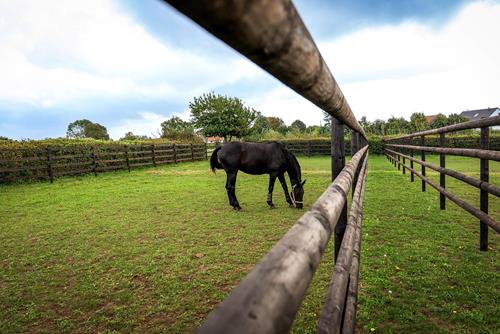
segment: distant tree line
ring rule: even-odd
[[[466,117],[461,116],[457,114],[452,114],[448,116],[443,114],[439,114],[433,118],[432,122],[428,123],[426,116],[422,113],[413,113],[410,117],[409,121],[401,117],[396,117],[392,116],[387,121],[381,120],[376,120],[372,122],[368,121],[366,117],[362,117],[359,122],[364,129],[367,135],[378,135],[382,136],[391,135],[405,134],[427,130],[468,121]]]
[[[318,125],[307,126],[304,122],[298,119],[287,126],[281,118],[272,116],[264,116],[261,112],[246,106],[241,99],[217,94],[210,92],[194,98],[189,104],[191,116],[190,120],[186,121],[177,116],[173,116],[160,124],[159,136],[169,140],[187,142],[204,140],[205,137],[219,137],[226,141],[230,141],[234,138],[256,141],[261,140],[328,137],[330,133],[330,124],[331,116],[325,112],[322,124]],[[467,121],[468,119],[457,114],[446,115],[439,114],[429,123],[424,113],[413,113],[409,120],[393,116],[387,120],[368,121],[365,116],[359,120],[367,135],[383,136],[404,134],[436,128]],[[70,123],[67,128],[66,137],[77,139],[91,138],[101,140],[111,140],[105,126],[86,119],[81,119]],[[145,135],[137,135],[129,131],[119,140],[136,141],[152,139]],[[2,141],[10,140],[5,137],[0,137]],[[346,127],[346,135],[350,130]]]

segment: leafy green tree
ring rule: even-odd
[[[195,98],[189,104],[191,111],[191,118],[194,126],[202,131],[205,136],[218,136],[223,137],[225,141],[229,141],[234,137],[242,137],[247,135],[251,132],[251,128],[257,116],[257,111],[251,108],[245,106],[241,100],[237,98],[217,95],[212,92]]]
[[[366,116],[362,116],[359,122],[363,129],[364,129],[366,134],[372,134],[372,123],[367,120]]]
[[[80,119],[82,120],[77,120],[69,124],[67,130],[67,137],[70,138],[85,138],[85,128],[90,124],[92,124],[92,122],[86,119]]]
[[[0,136],[0,141],[13,141],[7,137],[3,136]]]
[[[67,130],[67,138],[91,138],[105,140],[109,140],[110,138],[106,128],[98,123],[94,123],[86,119],[80,119],[82,120],[77,120],[69,124]]]
[[[393,116],[391,116],[387,122],[387,134],[400,134],[409,133],[410,131],[410,123],[407,121],[402,117],[397,118]]]
[[[267,119],[271,129],[280,133],[285,134],[287,131],[287,127],[283,120],[281,118],[270,116],[272,117],[267,117]]]
[[[424,130],[428,129],[428,125],[427,120],[424,114],[422,113],[413,113],[410,118],[410,122],[411,130],[414,132],[424,131]]]
[[[270,125],[268,121],[267,117],[263,116],[260,112],[257,112],[257,116],[252,128],[252,133],[259,135],[260,135],[271,129]]]
[[[97,123],[90,123],[92,124],[88,124],[85,128],[84,135],[85,133],[85,138],[91,138],[103,140],[109,140],[110,138],[108,133],[106,127],[103,126]]]
[[[378,135],[382,136],[387,135],[387,124],[385,121],[378,119],[372,123],[372,132],[374,135]]]
[[[446,126],[448,125],[448,121],[447,117],[443,114],[442,115],[441,113],[437,115],[431,123],[430,126],[433,130],[434,129]]]
[[[296,120],[290,125],[291,129],[295,129],[301,132],[304,132],[306,130],[306,126],[305,123],[300,120]]]
[[[456,124],[468,121],[468,118],[465,117],[455,113],[453,113],[448,116],[448,125]]]
[[[195,134],[194,132],[194,128],[191,122],[187,122],[176,116],[172,116],[171,118],[161,123],[161,138],[167,138],[173,140],[188,140],[193,139]]]
[[[125,137],[120,138],[120,140],[144,140],[149,139],[149,137],[144,135],[135,135],[131,132],[127,132],[124,136]]]

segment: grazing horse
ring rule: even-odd
[[[301,182],[301,171],[300,166],[295,156],[279,142],[260,143],[230,142],[214,150],[211,156],[210,163],[212,171],[215,173],[215,169],[224,169],[227,175],[226,188],[230,205],[236,210],[241,210],[241,208],[235,194],[236,177],[239,169],[245,173],[253,175],[270,174],[267,203],[271,208],[275,207],[272,201],[272,194],[276,178],[278,178],[283,188],[286,200],[290,207],[295,207],[299,209],[303,208],[303,196],[304,192],[303,187],[305,180]],[[284,175],[287,171],[293,191],[289,193]]]

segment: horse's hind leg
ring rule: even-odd
[[[286,200],[291,208],[292,206],[293,208],[293,203],[290,197],[288,190],[287,184],[283,173],[282,173],[278,175],[278,178],[280,182],[284,192]]]
[[[241,210],[241,208],[236,197],[235,190],[237,171],[233,172],[234,171],[226,171],[227,176],[226,187],[227,192],[230,205],[236,210]]]
[[[272,201],[272,195],[276,178],[278,175],[275,173],[271,173],[270,176],[268,191],[267,200],[267,204],[271,207],[269,208],[273,208],[275,207]]]

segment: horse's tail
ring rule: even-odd
[[[219,161],[218,160],[217,154],[218,152],[221,148],[221,146],[218,146],[213,152],[211,156],[210,163],[211,169],[214,174],[216,171],[216,169],[222,169],[223,167]]]

